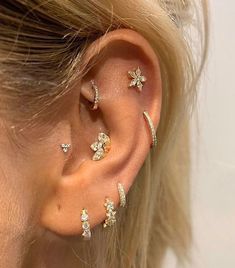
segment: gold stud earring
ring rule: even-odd
[[[148,124],[149,129],[151,133],[152,141],[152,146],[157,146],[158,141],[157,140],[156,131],[152,120],[150,116],[147,111],[144,111],[143,113],[144,117],[146,120],[146,121]]]
[[[99,90],[97,86],[94,81],[95,80],[91,80],[91,85],[94,92],[94,97],[93,106],[91,108],[92,110],[96,110],[98,109],[99,97]]]
[[[111,146],[111,141],[109,136],[104,133],[99,133],[98,136],[98,140],[94,143],[91,145],[91,149],[95,152],[92,158],[92,160],[97,161],[103,159],[110,150]]]
[[[124,186],[120,183],[118,183],[118,190],[120,201],[120,205],[121,207],[125,207],[126,205],[126,196]]]
[[[103,225],[104,228],[113,226],[116,222],[116,212],[114,206],[114,202],[108,198],[106,198],[104,206],[106,210],[106,218]]]
[[[87,209],[82,209],[81,216],[82,227],[83,231],[82,235],[84,238],[84,240],[90,240],[91,236],[90,224],[89,223],[89,218],[88,214]]]
[[[64,153],[67,153],[69,149],[71,146],[71,144],[61,144],[61,147]]]
[[[141,92],[143,88],[143,82],[144,84],[147,80],[145,76],[143,76],[141,71],[139,67],[138,68],[132,71],[128,71],[129,77],[132,79],[129,85],[129,87],[137,87],[139,90]]]

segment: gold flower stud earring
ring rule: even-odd
[[[111,147],[111,141],[109,136],[104,133],[99,133],[98,136],[98,140],[94,143],[91,145],[91,149],[95,152],[92,158],[92,160],[97,161],[103,159],[109,151]]]
[[[141,71],[139,67],[138,68],[132,71],[128,71],[128,73],[131,79],[132,79],[129,85],[129,87],[137,87],[139,90],[141,92],[143,88],[143,82],[144,84],[147,80],[145,76],[143,76]]]

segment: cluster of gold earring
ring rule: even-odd
[[[108,227],[112,227],[116,222],[116,211],[114,203],[111,198],[107,197],[106,196],[104,205],[106,217],[104,221],[103,226],[104,228]],[[82,229],[83,230],[82,235],[85,241],[86,240],[90,240],[92,234],[91,231],[89,222],[89,218],[87,209],[83,208],[81,212],[81,218],[80,216],[81,221]],[[119,197],[120,203],[120,207],[125,207],[126,205],[126,197],[125,190],[123,184],[119,182],[117,186],[118,190]]]
[[[97,161],[101,160],[107,155],[111,148],[111,139],[107,133],[100,132],[97,139],[90,147],[93,152],[92,160]],[[113,226],[116,222],[116,212],[114,203],[111,198],[107,197],[106,196],[104,206],[105,210],[106,218],[103,224],[104,228]],[[131,81],[128,87],[137,88],[140,93],[143,90],[144,84],[147,80],[145,76],[142,73],[139,67],[131,71],[128,71],[128,75]],[[91,233],[88,213],[87,209],[83,208],[81,212],[81,217],[82,231],[83,229],[82,236],[88,241],[91,237]],[[143,116],[148,126],[151,136],[152,141],[151,145],[156,147],[157,143],[156,129],[153,122],[148,112],[144,110]],[[93,79],[91,82],[91,86],[94,92],[94,100],[91,109],[96,111],[99,107],[99,101],[100,99],[98,86],[95,83]],[[117,186],[120,202],[120,207],[126,207],[126,196],[124,186],[119,182]],[[67,153],[71,146],[70,144],[61,144],[61,147],[64,153]]]

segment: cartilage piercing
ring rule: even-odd
[[[132,71],[128,71],[129,77],[132,79],[129,85],[129,87],[137,87],[140,92],[142,91],[144,85],[143,85],[147,80],[145,76],[143,76],[141,71],[139,67],[136,67],[138,68]]]
[[[64,153],[67,153],[69,149],[71,146],[71,144],[61,144],[61,147]]]
[[[151,133],[152,141],[152,146],[157,146],[157,142],[158,142],[157,140],[156,131],[152,120],[150,116],[147,111],[145,111],[143,112],[144,118],[145,118]]]
[[[96,85],[94,80],[91,80],[92,90],[93,88],[94,94],[94,98],[93,105],[91,109],[93,110],[97,110],[98,109],[99,97],[99,90],[97,86],[98,85]]]
[[[107,134],[103,133],[99,133],[98,136],[98,140],[94,143],[91,145],[91,149],[95,152],[93,156],[92,160],[97,161],[103,159],[109,151],[111,147],[111,142],[110,138]]]

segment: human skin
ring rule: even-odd
[[[1,166],[0,185],[0,267],[58,267],[77,267],[77,258],[68,246],[68,237],[81,235],[80,211],[83,207],[87,208],[91,216],[90,223],[92,227],[102,223],[105,218],[103,203],[107,193],[118,206],[117,182],[121,180],[126,190],[130,188],[150,149],[151,137],[149,130],[143,118],[143,111],[147,109],[157,129],[160,118],[162,94],[160,69],[157,57],[147,40],[137,33],[131,30],[120,29],[109,33],[90,45],[80,65],[85,68],[95,56],[102,54],[101,58],[84,77],[78,77],[69,94],[63,98],[61,109],[53,123],[45,117],[43,122],[30,125],[22,123],[13,125],[2,118],[0,137]],[[110,133],[112,143],[110,152],[103,160],[96,162],[91,160],[92,154],[90,146],[97,138],[97,134],[101,132]],[[130,81],[126,73],[140,65],[140,67],[147,80],[141,93],[133,88],[128,88]],[[86,103],[93,100],[93,93],[90,88],[90,79],[95,80],[99,86],[101,97],[99,104],[99,111],[92,112]],[[72,147],[65,156],[60,147],[61,143],[71,143]]]

